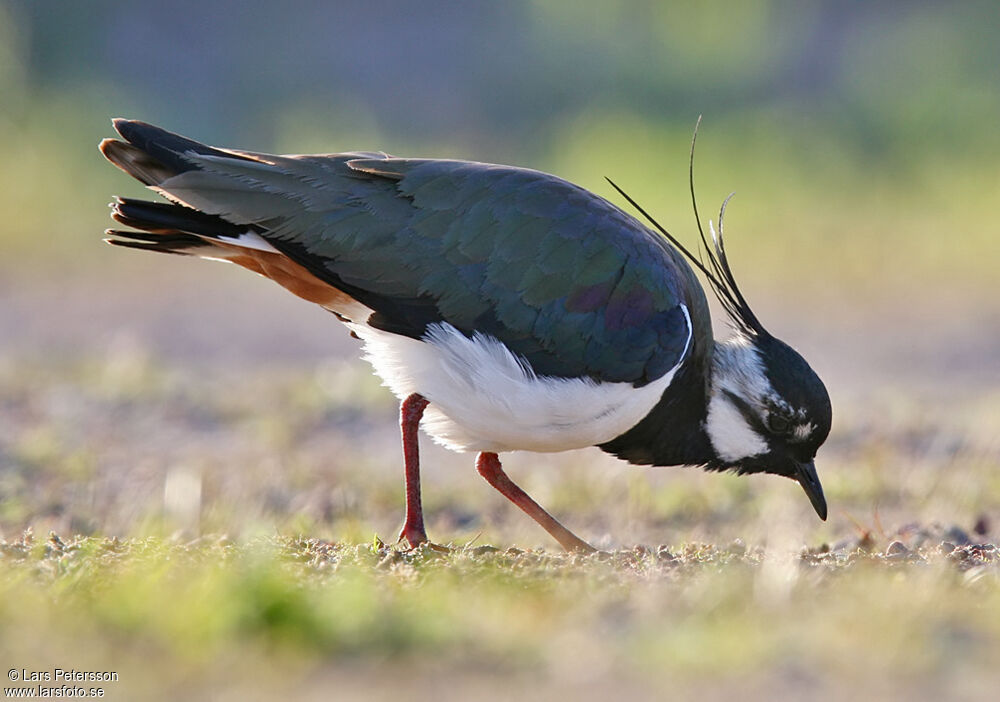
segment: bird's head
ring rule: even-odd
[[[739,473],[770,473],[792,478],[800,483],[821,519],[827,519],[827,506],[814,464],[816,452],[826,439],[831,428],[832,414],[830,399],[823,383],[803,358],[785,343],[764,332],[750,335],[742,332],[730,340],[716,345],[713,355],[708,408],[704,426],[715,457],[708,465],[710,469],[735,471]]]
[[[708,255],[711,270],[705,269],[714,293],[727,313],[736,335],[728,341],[715,344],[712,359],[710,385],[705,430],[715,456],[706,466],[715,470],[733,470],[739,473],[771,473],[791,478],[799,482],[820,518],[827,519],[827,505],[814,463],[815,455],[828,436],[832,421],[831,401],[824,384],[801,355],[766,330],[750,307],[737,284],[727,257],[723,236],[723,220],[728,197],[720,210],[718,234],[710,220],[709,227],[713,246]]]
[[[704,256],[693,254],[609,178],[611,185],[704,274],[736,333],[730,341],[715,344],[712,355],[708,403],[703,429],[710,443],[712,457],[704,464],[708,470],[731,470],[741,473],[769,473],[786,476],[800,483],[821,519],[827,519],[827,506],[814,464],[815,455],[831,430],[832,410],[829,396],[823,383],[805,360],[789,346],[768,333],[749,306],[738,285],[728,260],[723,237],[723,220],[731,194],[723,203],[718,216],[718,232],[709,220],[710,244],[701,225],[694,188],[694,152],[700,116],[691,145],[689,165],[689,184],[693,208]]]

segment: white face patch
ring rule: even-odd
[[[709,403],[706,425],[706,430],[713,448],[720,459],[726,462],[734,462],[766,452],[768,447],[763,437],[751,428],[738,408],[723,394],[714,394]]]
[[[774,395],[757,352],[748,338],[740,336],[715,346],[713,361],[711,397],[709,403],[705,429],[716,455],[724,462],[734,462],[764,453],[769,449],[765,438],[751,427],[740,410],[726,394],[732,394],[744,400],[752,407],[758,407],[763,399]]]

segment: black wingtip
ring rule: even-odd
[[[138,120],[117,117],[112,119],[112,124],[115,130],[123,137],[128,139],[130,133],[135,133],[136,131],[145,130],[166,131],[161,128],[151,124]]]
[[[150,132],[161,132],[165,131],[158,127],[141,121],[117,117],[112,119],[112,125],[116,132],[123,138],[130,143],[140,145],[136,143],[139,139],[145,140],[142,136],[144,132],[147,139]]]
[[[257,161],[252,157],[236,152],[224,151],[143,121],[120,118],[113,118],[112,123],[114,128],[129,145],[145,153],[175,173],[181,173],[197,168],[186,155],[192,154],[218,156],[245,161]]]
[[[114,128],[122,138],[134,145],[143,148],[152,143],[166,139],[168,141],[179,140],[183,142],[190,142],[191,140],[181,137],[157,126],[141,121],[122,118],[114,118],[112,122]]]

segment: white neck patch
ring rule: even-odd
[[[725,462],[734,462],[767,452],[768,446],[766,440],[748,424],[742,413],[727,396],[727,392],[745,399],[753,406],[758,398],[767,397],[773,393],[756,350],[746,337],[738,337],[716,345],[713,356],[712,387],[705,428],[716,455]]]
[[[706,422],[706,430],[715,453],[725,462],[736,462],[747,457],[759,455],[767,451],[767,444],[763,437],[750,427],[737,407],[725,395],[715,394],[710,400]]]

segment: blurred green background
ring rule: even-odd
[[[621,203],[603,179],[612,176],[679,236],[691,242],[694,231],[686,186],[687,145],[697,114],[706,115],[696,166],[702,211],[707,218],[730,191],[738,193],[728,216],[733,259],[746,288],[780,332],[779,314],[853,324],[858,313],[883,318],[899,315],[914,328],[916,352],[933,337],[967,335],[962,319],[980,336],[949,350],[964,373],[968,346],[978,354],[997,340],[996,283],[1000,245],[990,213],[1000,193],[1000,49],[995,32],[1000,13],[994,2],[750,2],[728,3],[599,2],[420,3],[352,2],[64,2],[7,0],[0,5],[0,183],[2,278],[117,277],[130,267],[165,266],[166,261],[134,261],[96,245],[110,194],[138,194],[138,186],[101,162],[94,145],[110,132],[110,116],[139,117],[210,143],[285,152],[379,149],[402,155],[457,157],[517,164],[554,172]],[[918,322],[929,314],[944,318],[944,330]],[[201,282],[228,274],[193,272]]]
[[[555,688],[581,699],[662,698],[663,687],[701,699],[985,699],[997,686],[1000,652],[996,549],[966,563],[939,542],[997,542],[1000,519],[1000,236],[994,212],[1000,205],[1000,6],[995,2],[629,2],[297,0],[274,2],[0,0],[0,631],[0,659],[17,666],[121,668],[125,682],[108,690],[110,699],[287,699],[290,684],[301,699],[551,699]],[[801,351],[827,383],[834,403],[834,429],[816,461],[831,507],[823,524],[791,481],[627,466],[595,450],[504,457],[510,475],[579,534],[617,555],[592,563],[502,550],[555,544],[476,476],[471,459],[422,443],[425,506],[432,539],[498,545],[502,553],[468,550],[437,563],[434,552],[407,557],[368,547],[375,533],[391,543],[402,519],[403,499],[395,401],[358,358],[358,347],[330,315],[233,266],[112,249],[100,243],[111,195],[144,195],[141,187],[103,161],[96,148],[115,115],[143,119],[212,144],[264,151],[384,150],[402,156],[453,157],[516,164],[556,173],[627,208],[603,178],[611,176],[684,242],[696,237],[687,188],[688,145],[697,115],[704,114],[694,170],[704,218],[735,190],[727,215],[728,247],[740,284],[766,326]],[[835,568],[812,568],[798,549],[822,544]],[[883,553],[894,539],[922,553]]]
[[[738,195],[731,212],[734,251],[749,285],[831,291],[823,301],[834,305],[846,292],[933,296],[932,288],[982,284],[995,269],[996,237],[987,215],[996,203],[1000,146],[1000,47],[995,37],[999,10],[994,2],[710,2],[693,5],[657,2],[525,2],[485,3],[287,2],[8,2],[0,4],[0,137],[3,145],[4,251],[30,256],[33,264],[87,260],[88,267],[122,265],[83,234],[105,225],[100,201],[129,187],[117,173],[102,167],[93,144],[109,132],[109,116],[142,118],[213,143],[289,152],[376,148],[398,153],[490,160],[547,169],[610,196],[604,175],[615,177],[682,235],[693,230],[686,192],[686,146],[697,114],[706,115],[697,172],[705,213],[733,189]],[[837,263],[834,286],[813,262]]]

